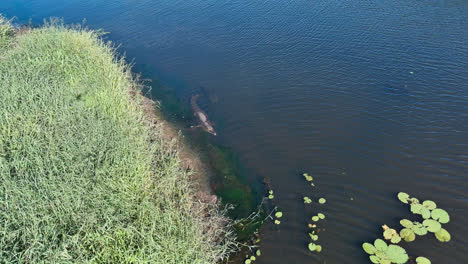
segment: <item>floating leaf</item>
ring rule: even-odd
[[[419,264],[431,264],[431,261],[428,259],[424,257],[420,257],[422,256],[416,258],[416,263]]]
[[[431,217],[431,213],[430,210],[424,207],[421,210],[421,214],[424,219],[427,219]]]
[[[325,219],[325,215],[322,213],[318,213],[318,215],[317,216],[321,219]]]
[[[314,251],[315,251],[317,247],[316,246],[314,243],[309,243],[308,248],[309,250],[313,252]]]
[[[319,201],[320,204],[325,204],[326,203],[326,199],[324,198],[320,198]]]
[[[283,212],[279,211],[275,213],[275,217],[277,218],[281,218],[283,214],[281,213]]]
[[[370,259],[373,263],[388,264],[394,263],[401,264],[406,263],[409,259],[406,251],[402,248],[396,245],[389,245],[388,247],[384,240],[376,239],[374,243],[375,247],[374,249],[371,244],[367,243],[363,243],[363,249],[367,252],[365,253],[371,254]]]
[[[250,264],[253,262],[249,259],[246,259],[244,263],[246,264]]]
[[[417,214],[421,214],[421,210],[424,208],[421,204],[417,203],[413,204],[412,203],[410,209],[412,213]]]
[[[407,193],[401,192],[400,191],[397,196],[400,201],[406,204],[408,204],[409,196]]]
[[[256,257],[255,256],[252,256],[251,255],[250,260],[255,261],[256,259]]]
[[[306,173],[304,173],[303,176],[305,177],[306,181],[310,181],[309,182],[313,180],[313,177],[309,175]]]
[[[259,248],[256,252],[257,257],[258,256],[261,256],[261,252]]]
[[[316,222],[319,221],[320,218],[317,216],[313,216],[312,219],[312,221]]]
[[[270,194],[268,197],[269,199],[273,199],[274,197],[275,196]]]
[[[316,252],[321,252],[322,250],[322,246],[320,245],[316,245]]]
[[[411,228],[416,235],[422,236],[427,234],[427,230],[426,227],[421,224],[422,223],[417,222],[413,222],[413,227]]]
[[[442,242],[447,242],[451,240],[451,236],[449,232],[446,229],[442,228],[439,231],[435,232],[435,235],[438,240]]]
[[[419,200],[416,198],[410,198],[409,201],[411,204],[419,204]]]
[[[400,242],[401,241],[401,237],[400,237],[395,229],[391,229],[386,226],[384,226],[385,231],[383,233],[384,238],[391,241],[391,243],[393,243],[395,244]]]
[[[414,225],[413,224],[410,220],[404,219],[402,219],[401,221],[400,219],[400,223],[403,227],[410,228]]]
[[[372,255],[369,257],[372,263],[378,264],[380,263],[380,259],[376,256],[374,255]]]
[[[380,239],[376,239],[374,243],[375,248],[379,251],[386,251],[388,246],[387,245],[384,241]]]
[[[400,237],[406,241],[407,242],[411,242],[415,240],[415,234],[412,230],[408,228],[405,228],[400,231]]]
[[[271,191],[270,189],[269,194],[273,194],[274,193],[272,189]]]
[[[278,225],[281,223],[280,220],[276,219],[275,218],[274,222],[277,226]]]
[[[432,210],[436,208],[437,207],[436,203],[430,200],[427,200],[423,202],[423,206],[429,210]]]
[[[363,249],[366,253],[371,255],[376,253],[377,249],[371,244],[366,242],[367,243],[363,243],[362,247]]]
[[[423,225],[426,226],[427,230],[434,233],[440,230],[441,228],[441,224],[437,221],[430,219],[428,219],[423,221]]]
[[[312,238],[313,241],[317,241],[318,239],[318,235],[313,235]]]
[[[387,256],[391,262],[399,264],[402,264],[407,262],[409,258],[405,250],[399,246],[395,245],[389,245],[387,250],[386,253]]]
[[[313,201],[308,197],[304,197],[304,199],[303,197],[304,203],[309,204]]]
[[[450,220],[449,214],[444,210],[439,208],[435,209],[431,212],[431,215],[433,219],[438,221],[443,224],[448,223]]]

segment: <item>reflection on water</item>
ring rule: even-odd
[[[203,107],[216,123],[218,135],[214,140],[236,150],[252,184],[265,177],[272,183],[277,201],[284,214],[279,232],[268,225],[261,244],[262,256],[256,263],[367,263],[367,256],[360,248],[361,242],[373,240],[381,232],[380,225],[398,226],[398,220],[408,214],[407,208],[399,203],[395,197],[398,191],[405,191],[417,197],[434,200],[454,217],[446,228],[453,233],[452,243],[440,244],[432,238],[424,237],[406,247],[411,255],[424,255],[436,263],[464,263],[466,258],[468,229],[464,223],[468,217],[468,88],[468,2],[463,0],[379,1],[310,0],[260,1],[234,0],[230,1],[70,0],[11,0],[0,3],[0,12],[23,21],[41,22],[44,17],[63,16],[67,22],[81,22],[84,17],[90,26],[110,31],[108,38],[122,44],[121,50],[136,61],[136,69],[145,73],[145,78],[157,77],[177,90],[178,98],[186,102],[198,87],[203,86],[207,95]],[[306,247],[308,239],[306,223],[310,214],[305,211],[301,196],[307,193],[314,197],[326,197],[326,233],[320,237],[324,251],[319,254],[309,254]],[[300,176],[303,171],[310,172],[319,187],[313,194]],[[151,65],[151,70],[145,70],[144,65]]]

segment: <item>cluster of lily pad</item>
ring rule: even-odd
[[[402,264],[407,262],[409,258],[405,250],[401,247],[393,244],[389,245],[382,239],[376,239],[373,245],[369,243],[364,243],[362,246],[364,251],[370,255],[370,259],[372,263],[389,264],[393,263]]]
[[[246,259],[244,260],[244,264],[251,264],[255,262],[257,257],[261,256],[261,253],[260,249],[257,249],[254,254],[249,256],[250,255],[246,255]]]
[[[450,222],[450,215],[444,210],[437,207],[436,203],[430,200],[426,200],[421,204],[417,198],[411,198],[407,193],[401,192],[398,195],[398,199],[405,204],[410,204],[410,209],[413,214],[420,215],[424,219],[422,223],[415,221],[411,221],[403,218],[399,223],[405,228],[400,231],[400,235],[405,241],[410,242],[415,240],[415,235],[421,236],[425,235],[429,232],[433,233],[438,240],[442,242],[446,242],[450,241],[451,237],[450,233],[445,229],[441,225]]]
[[[442,242],[447,242],[451,240],[451,235],[446,229],[442,228],[442,224],[447,224],[450,220],[450,216],[445,210],[438,208],[435,202],[428,200],[420,203],[418,199],[410,196],[406,193],[400,192],[397,196],[400,201],[410,205],[410,209],[413,214],[419,215],[423,218],[423,222],[411,221],[407,219],[403,219],[399,222],[404,228],[400,232],[385,225],[382,226],[384,230],[383,235],[384,238],[394,244],[396,244],[403,240],[407,242],[415,241],[416,235],[421,236],[425,235],[429,232],[434,233],[436,238]],[[401,247],[396,245],[388,244],[381,239],[376,239],[373,245],[365,242],[362,246],[365,252],[370,255],[370,260],[374,263],[390,264],[393,263],[405,263],[409,260],[406,251]],[[416,263],[421,264],[431,264],[430,260],[421,256],[416,258]]]
[[[308,224],[308,227],[312,229],[309,233],[309,238],[310,236],[311,241],[308,245],[308,247],[309,251],[314,252],[321,252],[322,250],[322,246],[315,243],[319,239],[318,234],[317,225],[315,224]],[[304,173],[303,175],[306,181],[309,182],[312,187],[316,186],[313,182],[313,177],[308,174],[309,173]],[[322,219],[325,219],[325,215],[322,213],[318,213],[318,214],[312,217],[312,221],[317,222]],[[306,196],[302,198],[305,204],[310,204],[312,203],[312,199]],[[319,198],[318,201],[319,204],[323,204],[327,202],[325,198]]]

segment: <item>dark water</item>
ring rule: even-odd
[[[327,0],[266,1],[218,0],[197,1],[103,0],[1,0],[0,11],[9,17],[18,16],[18,22],[28,21],[39,22],[50,16],[64,17],[66,22],[81,22],[84,17],[92,28],[103,28],[111,33],[109,38],[121,44],[128,57],[136,59],[136,68],[175,87],[180,98],[187,100],[197,87],[203,86],[212,101],[203,105],[217,125],[217,142],[234,148],[247,170],[251,183],[267,176],[276,192],[276,201],[285,214],[279,231],[267,225],[261,248],[263,255],[256,263],[369,263],[359,244],[380,237],[380,225],[386,224],[398,227],[397,220],[410,214],[408,209],[394,198],[401,189],[423,199],[432,199],[451,214],[453,220],[446,227],[452,234],[452,242],[441,244],[431,235],[420,237],[406,248],[412,256],[424,255],[439,264],[468,263],[468,43],[468,0],[377,0],[373,1]],[[321,254],[310,254],[306,248],[308,239],[306,223],[314,211],[305,209],[301,199],[306,194],[316,198],[323,196],[328,200],[326,206],[318,207],[327,217],[319,241],[324,248]],[[313,193],[299,174],[305,170],[315,177],[316,187]]]

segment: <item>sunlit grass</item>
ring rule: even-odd
[[[223,238],[223,215],[211,211],[212,217],[205,217],[206,208],[195,203],[187,175],[181,170],[175,149],[160,137],[161,130],[157,127],[150,128],[146,125],[138,99],[131,99],[130,90],[138,88],[126,64],[115,57],[114,49],[100,40],[96,32],[75,28],[71,28],[55,23],[15,36],[7,21],[0,17],[0,257],[0,263],[213,263],[228,254],[231,243]]]

